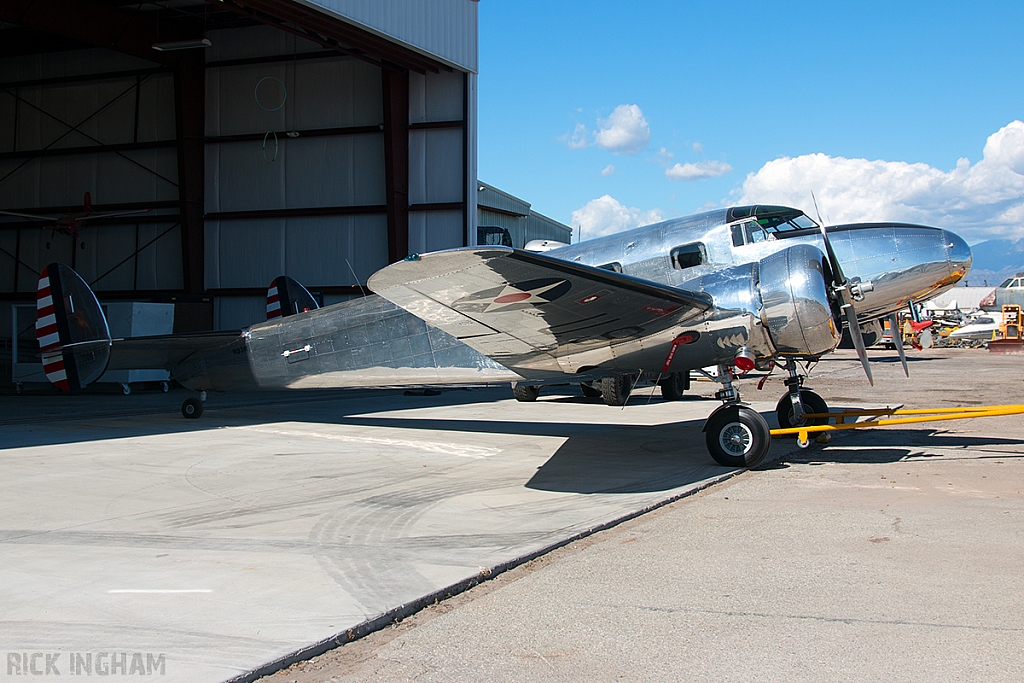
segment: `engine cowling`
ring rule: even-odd
[[[782,355],[816,357],[832,351],[839,344],[841,327],[829,296],[827,267],[822,252],[814,246],[802,244],[777,252],[760,261],[758,283],[763,306],[761,312],[762,321],[777,352]]]

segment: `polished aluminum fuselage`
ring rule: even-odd
[[[910,301],[925,301],[954,286],[965,275],[971,264],[971,252],[965,241],[954,233],[938,228],[892,223],[829,226],[826,230],[845,276],[852,281],[871,282],[874,287],[857,306],[859,319],[867,320],[883,316],[907,306]],[[824,251],[823,239],[817,230],[795,231],[790,237],[785,234],[756,243],[734,247],[725,209],[643,227],[546,252],[552,256],[591,265],[620,263],[623,273],[692,290],[691,281],[732,266],[757,262],[769,255],[798,244],[809,244]],[[701,243],[707,254],[706,263],[687,269],[673,268],[670,253],[678,246]]]
[[[735,247],[724,209],[643,227],[546,252],[548,256],[592,266],[618,265],[624,274],[713,296],[714,306],[701,316],[677,328],[644,338],[627,340],[544,364],[505,367],[376,295],[252,326],[228,349],[204,351],[173,372],[176,379],[193,389],[262,388],[305,388],[464,385],[527,380],[533,382],[583,380],[622,372],[673,373],[732,361],[742,347],[765,359],[789,355],[812,359],[833,350],[839,339],[835,313],[825,301],[828,269],[822,236],[815,230],[802,230]],[[955,285],[970,267],[971,253],[963,239],[943,229],[897,224],[830,226],[827,231],[846,279],[866,286],[856,309],[862,321],[886,315],[912,302],[927,299]],[[672,253],[679,246],[702,244],[703,263],[686,268],[674,267]],[[688,331],[698,332],[697,341],[678,350],[666,367],[674,337]]]

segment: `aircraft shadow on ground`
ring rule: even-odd
[[[613,423],[556,423],[481,419],[461,420],[430,419],[411,416],[374,416],[365,413],[473,404],[483,405],[507,398],[502,392],[482,391],[447,391],[438,396],[390,394],[385,405],[378,394],[369,400],[320,398],[309,401],[295,400],[280,404],[266,402],[215,407],[198,420],[185,420],[174,410],[131,416],[98,415],[82,419],[68,429],[19,429],[0,445],[1,449],[174,434],[285,421],[431,431],[453,431],[562,438],[566,439],[524,485],[537,490],[591,494],[604,493],[648,493],[686,486],[730,470],[717,466],[706,452],[702,430],[704,418],[656,425]],[[898,429],[886,428],[843,432],[828,446],[815,445],[807,451],[798,450],[792,440],[776,439],[766,468],[813,462],[858,463],[889,463],[911,458],[949,457],[949,450],[972,448],[971,457],[1024,457],[998,449],[1020,447],[1022,440],[943,433],[943,429]],[[595,410],[611,411],[598,399],[568,396],[548,399],[551,403],[594,404]],[[632,408],[664,401],[659,396],[638,395],[629,401]],[[687,394],[684,401],[707,401],[709,415],[718,402]],[[324,402],[336,404],[340,410],[333,413],[331,405],[316,406]],[[764,415],[774,427],[774,415],[767,411]]]
[[[496,393],[451,391],[438,396],[390,396],[386,406],[379,400],[337,402],[338,412],[332,411],[333,406],[299,402],[283,405],[231,406],[207,411],[199,420],[186,420],[175,412],[128,416],[99,415],[77,421],[67,429],[24,428],[0,445],[0,453],[4,449],[186,433],[283,421],[356,426],[363,428],[384,428],[564,438],[563,442],[524,485],[537,490],[591,494],[604,493],[649,493],[683,487],[729,471],[716,465],[706,451],[702,429],[704,417],[669,424],[641,425],[618,423],[539,422],[480,419],[436,419],[397,415],[365,415],[390,410],[407,410],[464,404],[484,405],[495,400]],[[593,409],[616,413],[599,400],[577,397],[549,398],[552,403],[596,403]],[[632,408],[648,403],[648,396],[638,396],[629,401]],[[649,402],[662,403],[663,399],[655,395]],[[708,401],[708,414],[718,402]]]
[[[527,482],[525,487],[539,490],[587,494],[608,493],[650,493],[686,486],[729,471],[715,464],[705,450],[702,419],[655,425],[580,423],[542,423],[493,420],[436,420],[409,418],[350,417],[337,420],[341,424],[408,429],[531,436],[562,437],[566,439]]]

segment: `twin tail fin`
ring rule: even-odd
[[[105,317],[93,292],[77,273],[65,264],[52,263],[42,270],[37,289],[37,305],[36,336],[41,350],[44,372],[51,383],[65,391],[78,390],[99,378],[106,369],[110,357],[111,338]]]
[[[267,299],[267,321],[296,314],[318,309],[319,306],[312,294],[302,285],[291,277],[285,276],[280,276],[273,281],[268,290]]]

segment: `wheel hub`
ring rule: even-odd
[[[736,422],[728,425],[721,431],[719,441],[723,450],[734,456],[742,456],[749,450],[753,441],[753,435],[750,429],[746,425]]]

